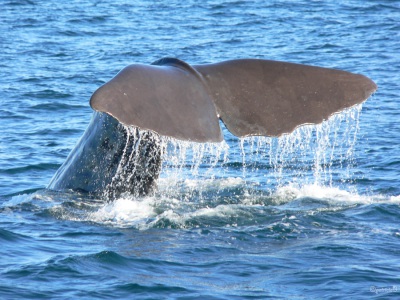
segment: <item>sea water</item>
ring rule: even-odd
[[[288,299],[396,299],[400,297],[400,210],[399,101],[400,63],[400,5],[398,1],[171,1],[82,0],[78,1],[4,0],[0,12],[0,134],[0,298],[5,299]],[[166,151],[156,194],[142,199],[124,196],[110,203],[81,193],[48,191],[45,187],[87,127],[92,113],[88,103],[91,94],[126,65],[133,63],[147,64],[166,56],[179,58],[191,64],[209,63],[238,58],[257,58],[281,60],[341,69],[366,75],[378,83],[379,89],[367,102],[335,116],[323,124],[298,128],[292,134],[276,138],[263,137],[235,138],[223,127],[225,141],[220,144],[199,144],[163,139]]]

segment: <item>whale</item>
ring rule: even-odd
[[[377,85],[366,76],[336,69],[263,59],[239,59],[207,64],[191,65],[176,58],[163,58],[150,64],[131,64],[124,68],[109,81],[98,88],[90,97],[90,105],[94,111],[89,125],[76,145],[52,178],[47,188],[56,191],[78,191],[91,194],[110,200],[123,196],[141,197],[154,194],[157,189],[157,180],[160,174],[164,149],[162,138],[167,137],[179,140],[201,143],[218,143],[224,139],[220,124],[220,120],[230,132],[237,137],[258,136],[278,137],[292,132],[299,126],[322,123],[333,115],[366,101],[377,89]]]

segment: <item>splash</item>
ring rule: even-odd
[[[228,192],[229,197],[210,197],[201,201],[184,201],[180,199],[168,197],[148,197],[139,199],[121,198],[109,203],[101,205],[95,210],[85,215],[81,220],[119,228],[133,228],[141,230],[146,230],[152,228],[180,228],[233,227],[245,225],[252,227],[266,222],[270,219],[293,217],[295,219],[297,215],[312,215],[324,212],[333,212],[344,211],[359,205],[368,205],[376,203],[394,204],[399,205],[400,197],[389,197],[382,195],[367,196],[347,191],[339,188],[314,185],[307,185],[299,186],[292,184],[280,187],[270,194],[252,194],[244,193],[235,198],[230,191],[244,188],[244,182],[238,179],[232,180],[225,179],[212,183],[208,181],[197,182],[199,189],[210,189]],[[70,215],[66,216],[71,219]]]
[[[359,196],[357,192],[348,190],[356,160],[355,149],[361,105],[334,117],[319,125],[300,127],[290,134],[279,138],[253,137],[238,139],[225,130],[226,142],[205,144],[179,141],[169,138],[161,137],[157,140],[162,156],[162,164],[156,193],[150,196],[124,195],[109,203],[96,203],[97,207],[78,215],[77,219],[119,227],[133,227],[139,229],[160,228],[188,228],[210,226],[234,226],[265,221],[266,216],[280,215],[299,211],[313,213],[320,211],[335,211],[348,208],[358,204],[368,204],[375,201],[398,202],[398,198]],[[127,142],[124,158],[132,160],[133,164],[137,161],[138,133],[143,139],[145,132],[131,132],[133,143]],[[57,214],[73,218],[67,207]]]

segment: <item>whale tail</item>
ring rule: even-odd
[[[161,135],[168,136],[178,139],[199,142],[220,142],[223,138],[218,119],[223,121],[229,131],[240,137],[256,135],[269,136],[278,136],[291,132],[298,127],[305,124],[318,124],[336,113],[363,102],[377,89],[376,83],[362,75],[339,70],[275,61],[255,59],[244,59],[227,61],[219,63],[192,66],[180,60],[172,58],[164,58],[150,65],[131,65],[123,69],[112,79],[97,90],[90,99],[90,105],[95,110],[108,113],[122,123],[153,131]]]

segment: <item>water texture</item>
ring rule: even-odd
[[[399,126],[400,55],[400,3],[396,1],[361,0],[345,1],[163,1],[87,0],[77,1],[3,0],[0,14],[0,222],[0,298],[5,299],[328,299],[396,299],[400,297],[400,186]],[[46,186],[88,125],[92,112],[88,102],[91,94],[126,65],[133,63],[149,63],[166,56],[179,58],[191,64],[209,63],[238,58],[257,58],[281,60],[341,69],[366,75],[378,83],[379,89],[368,101],[318,126],[307,126],[281,138],[235,138],[224,129],[225,142],[219,145],[193,144],[164,139],[167,149],[156,196],[142,198],[122,197],[110,203],[80,193],[48,191]]]

